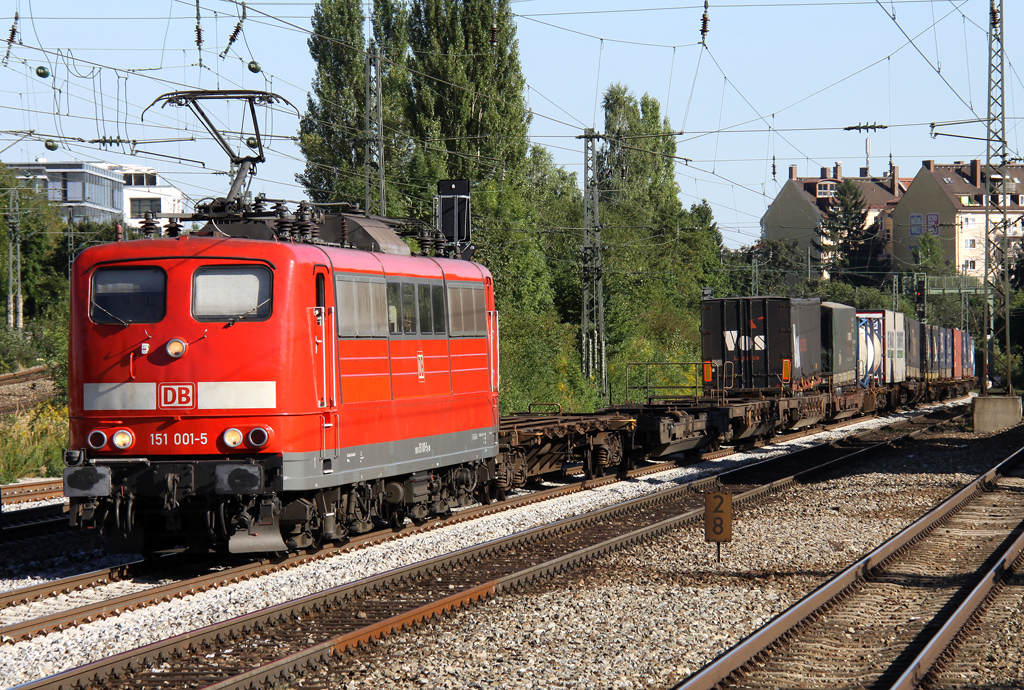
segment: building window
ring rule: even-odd
[[[130,200],[131,208],[131,218],[144,218],[146,211],[157,214],[161,212],[161,198],[136,198]]]
[[[976,260],[964,260],[963,267],[964,271],[973,270],[976,268]]]
[[[951,178],[947,177],[943,178],[943,179],[945,183],[951,185],[953,184],[953,180]]]
[[[152,173],[124,173],[124,186],[157,186],[157,175]]]
[[[972,249],[976,247],[976,239],[972,238],[964,239],[964,247],[968,249]]]
[[[818,183],[817,184],[817,198],[832,198],[836,196],[836,182],[827,182],[823,181]]]

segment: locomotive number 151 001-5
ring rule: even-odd
[[[154,433],[150,434],[150,444],[157,446],[166,446],[170,445],[179,446],[204,445],[208,444],[208,433],[177,432],[170,434],[165,432],[163,433]]]

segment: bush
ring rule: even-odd
[[[0,330],[0,373],[9,373],[20,369],[38,365],[40,354],[32,335],[28,332],[20,334],[15,330],[2,326]]]
[[[554,313],[537,314],[525,312],[502,313],[500,323],[500,369],[501,373],[500,404],[501,415],[527,411],[530,403],[559,403],[564,411],[589,412],[600,406],[597,388],[582,377],[577,340],[577,328],[560,322]]]
[[[63,467],[62,452],[68,445],[69,424],[67,407],[48,404],[34,410],[17,413],[0,418],[0,483],[10,483],[22,477],[56,477],[61,475]]]

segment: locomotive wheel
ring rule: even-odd
[[[478,488],[477,493],[478,500],[484,505],[489,505],[493,503],[504,501],[506,497],[504,489],[500,489],[496,480],[490,480]]]
[[[394,508],[387,511],[387,522],[390,528],[394,531],[400,531],[404,528],[406,517],[405,511],[398,508]]]

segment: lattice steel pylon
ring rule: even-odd
[[[986,219],[983,342],[981,361],[981,394],[986,396],[988,381],[991,377],[990,347],[1003,335],[1004,346],[1006,393],[1012,395],[1010,344],[1009,338],[1010,300],[1009,282],[1011,257],[1009,236],[1010,230],[1006,212],[1007,176],[1007,145],[1005,135],[1005,57],[1003,37],[1003,0],[990,0],[989,50],[986,177]],[[993,332],[993,309],[1002,309],[1004,318],[1000,332]],[[998,202],[998,209],[993,209],[993,201]]]
[[[382,217],[386,214],[383,138],[382,103],[380,65],[380,54],[377,46],[371,46],[366,56],[365,73],[365,211],[371,213],[373,202],[374,175],[375,171],[379,203],[378,212]]]
[[[581,316],[582,370],[585,378],[599,381],[602,398],[606,403],[608,399],[608,387],[606,363],[606,349],[603,292],[603,275],[601,249],[601,231],[598,206],[599,194],[599,182],[596,169],[596,143],[601,136],[588,127],[581,137],[585,143],[584,188],[583,192],[584,212],[584,236],[581,252],[582,274],[582,312]]]

